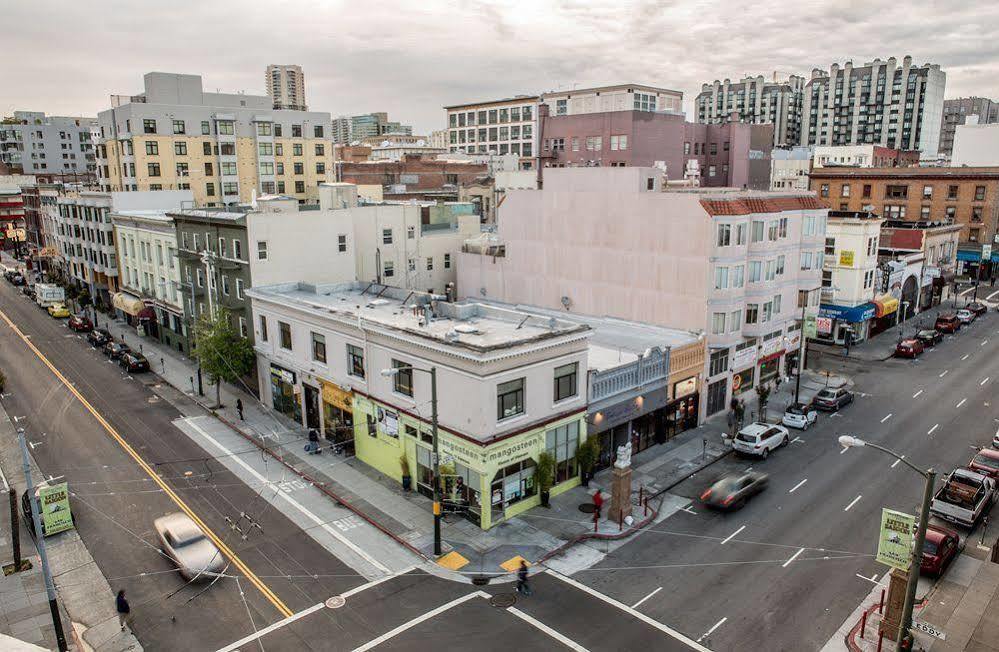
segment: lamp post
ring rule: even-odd
[[[431,379],[432,454],[433,507],[434,523],[434,555],[439,557],[442,553],[441,532],[441,495],[439,473],[440,468],[439,459],[438,412],[437,385],[436,367],[432,367],[428,370],[408,365],[404,365],[381,370],[381,374],[386,377],[394,377],[404,370],[417,371],[428,373]]]
[[[886,448],[849,435],[839,436],[839,442],[844,448],[855,447],[870,447],[890,455],[924,477],[925,481],[924,491],[911,559],[908,573],[906,595],[895,648],[899,652],[903,652],[909,648],[904,644],[911,625],[912,615],[929,514],[936,474],[932,467],[924,471],[914,465],[898,454]]]

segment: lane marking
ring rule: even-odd
[[[727,621],[727,617],[724,617],[720,620],[699,638],[697,640],[698,643],[705,638],[709,636],[719,627],[725,622]]]
[[[990,377],[986,377],[980,382],[980,386],[982,386],[987,383],[990,379]]]
[[[120,446],[179,508],[194,521],[223,554],[238,568],[277,610],[287,618],[294,614],[283,602],[235,553],[179,496],[96,409],[67,379],[11,320],[6,313],[0,310],[0,318],[17,334],[42,362],[82,404]]]
[[[843,447],[840,452],[841,455],[845,453],[849,448],[847,447]]]
[[[939,424],[935,424],[933,427],[928,430],[927,435],[932,435],[932,434],[939,426]]]
[[[688,505],[678,509],[680,510],[678,511],[683,511],[690,514],[695,515],[698,513],[692,509]]]
[[[860,500],[862,496],[858,495],[851,503],[844,508],[844,511],[848,511]]]
[[[586,648],[578,644],[535,618],[511,606],[505,610],[520,618],[569,648],[578,652],[589,652]]]
[[[890,413],[881,419],[881,423],[884,423],[892,417],[893,415],[894,414]]]
[[[789,493],[793,493],[799,488],[807,482],[807,478],[801,481],[789,490]]]
[[[800,555],[804,552],[805,548],[801,548],[796,552],[781,566],[785,569],[788,566]]]
[[[487,599],[492,596],[482,591],[475,591],[444,604],[409,621],[354,649],[353,652],[364,652],[373,648],[407,630],[415,626],[471,599],[479,597]]]
[[[257,640],[265,635],[283,627],[324,608],[324,603],[318,603],[281,620],[246,637],[219,649],[217,652],[232,652],[238,649],[242,646]]]
[[[890,468],[895,468],[899,463],[901,461],[905,459],[905,455],[902,455],[900,459],[898,459],[893,463],[892,463]]]
[[[917,391],[912,397],[914,399],[921,395],[923,392],[922,388],[921,390]]]
[[[984,346],[988,343],[988,339],[984,339],[986,340],[983,340],[980,346]]]
[[[950,370],[946,370],[939,374],[940,379],[941,378],[943,378],[949,371]]]
[[[657,588],[647,595],[631,606],[632,609],[636,608],[662,590],[662,587]]]
[[[720,545],[724,545],[726,543],[731,540],[747,527],[744,525],[741,526],[734,532],[720,542]]]
[[[961,361],[963,361],[970,357],[970,354],[965,354],[961,359]]]
[[[876,585],[880,585],[880,582],[877,581],[878,574],[874,574],[869,578],[863,576],[856,572],[856,577],[867,581],[872,583]]]
[[[610,605],[618,608],[675,639],[700,652],[711,652],[710,650],[677,631],[639,611],[633,609],[611,597],[605,595],[575,580],[549,568],[545,570],[546,573]]]
[[[964,398],[958,403],[957,403],[955,407],[958,408],[959,408],[965,403],[967,399],[965,398]]]
[[[302,514],[367,562],[376,569],[386,574],[391,574],[392,571],[362,549],[325,521],[317,516],[285,492],[278,492],[277,494]],[[191,419],[185,419],[186,423],[212,444],[224,455],[240,466],[261,484],[266,485],[269,481],[252,467],[235,455]]]

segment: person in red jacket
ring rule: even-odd
[[[598,520],[601,516],[602,508],[604,501],[600,489],[597,489],[593,496],[593,502],[595,506],[595,519]]]

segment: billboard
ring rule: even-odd
[[[915,517],[904,513],[884,508],[882,514],[880,533],[876,561],[903,570],[909,570],[914,542],[915,522]]]
[[[68,487],[66,482],[50,486],[43,486],[39,488],[38,495],[44,532],[46,536],[73,528],[72,515],[69,502]]]

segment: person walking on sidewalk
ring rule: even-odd
[[[237,398],[236,404],[236,408],[240,421],[244,421],[243,406],[241,399]]]
[[[602,508],[604,501],[602,494],[600,489],[598,488],[595,492],[593,496],[593,502],[595,509],[595,520],[599,520],[601,517]]]
[[[521,558],[520,567],[518,571],[517,592],[528,597],[532,594],[528,582],[528,566],[526,560],[522,559]]]
[[[130,606],[125,596],[125,590],[119,590],[116,599],[116,610],[118,614],[121,630],[124,631],[126,626],[131,624]]]

